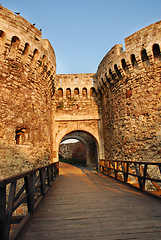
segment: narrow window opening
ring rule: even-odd
[[[87,90],[88,89],[84,88],[82,90],[82,96],[86,98],[87,96]]]
[[[26,43],[24,49],[22,53],[22,55],[26,55],[28,53],[29,49],[29,45],[30,44]]]
[[[18,127],[15,132],[15,136],[16,144],[18,145],[22,144],[21,145],[26,143],[27,139],[27,137],[26,128],[20,128]]]
[[[95,97],[96,96],[96,92],[94,87],[93,87],[91,88],[90,89],[90,97]]]
[[[32,61],[36,61],[38,54],[38,50],[36,48],[33,53]]]
[[[106,84],[103,78],[101,78],[102,83],[105,88],[107,88]]]
[[[149,66],[150,65],[149,58],[147,54],[146,49],[143,49],[141,52],[141,58],[144,65]]]
[[[107,77],[107,73],[105,73],[105,77],[107,82],[109,83],[107,84],[111,84],[111,82],[109,78]]]
[[[0,38],[4,38],[5,34],[1,29],[0,32]]]
[[[0,31],[0,51],[3,45],[5,33],[1,30]]]
[[[46,56],[44,54],[42,60],[42,65],[46,65]]]
[[[71,90],[72,89],[68,88],[66,90],[66,98],[69,98],[67,99],[71,98]]]
[[[74,90],[74,96],[77,97],[79,96],[79,90],[80,89],[76,88]]]
[[[62,79],[60,79],[60,85],[62,85]]]
[[[125,59],[122,59],[121,61],[122,67],[126,74],[128,75],[129,74],[129,70],[126,63]]]
[[[16,53],[19,47],[20,41],[18,37],[14,36],[13,36],[11,40],[10,55],[11,59],[12,58],[16,57]]]
[[[76,85],[77,83],[77,76],[76,78]]]
[[[58,97],[61,98],[63,97],[63,90],[64,89],[60,88],[58,90]]]
[[[120,71],[119,71],[116,63],[114,66],[114,69],[119,79],[120,78],[121,80],[122,77]]]
[[[160,62],[161,61],[161,57],[160,48],[158,44],[154,44],[153,47],[153,51],[154,59],[157,60],[157,58]]]
[[[109,69],[109,73],[110,77],[114,83],[115,79],[115,78],[113,74],[112,73],[111,69]]]
[[[134,69],[138,69],[138,63],[137,62],[134,54],[131,54],[131,62]]]

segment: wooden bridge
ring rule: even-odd
[[[60,173],[54,184],[51,187],[36,209],[28,222],[23,229],[21,236],[15,234],[11,235],[11,239],[30,240],[65,240],[72,239],[76,240],[83,239],[113,240],[138,239],[150,239],[157,240],[161,239],[161,203],[160,199],[139,191],[126,184],[116,180],[106,175],[87,168],[72,166],[64,163],[60,163]],[[130,177],[125,174],[127,172],[127,167],[125,164],[123,170],[119,170],[118,165],[113,168],[115,175],[119,175],[123,171],[124,178],[124,182]],[[140,186],[144,184],[146,178],[150,178],[145,173],[146,167],[144,166],[143,176],[137,171],[138,177],[140,182]],[[48,169],[47,172],[47,184],[50,185],[51,176],[55,176],[53,171]],[[42,173],[40,168],[39,170],[42,180],[44,175]],[[108,165],[108,172],[113,169]],[[105,166],[102,162],[102,169],[105,170]],[[3,237],[1,233],[1,239],[8,239]],[[1,215],[1,222],[2,224],[2,212]],[[1,191],[2,189],[2,182],[1,184]],[[30,209],[31,207],[31,200],[30,202]],[[40,184],[42,190],[42,184]]]

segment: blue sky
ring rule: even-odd
[[[0,3],[5,7],[14,12],[20,12],[22,17],[35,24],[38,29],[42,28],[42,37],[49,40],[55,50],[57,62],[57,73],[95,73],[100,62],[106,53],[116,44],[124,44],[124,38],[125,38],[142,28],[155,22],[161,20],[161,0],[115,0],[111,1],[107,0],[7,0],[0,0]]]

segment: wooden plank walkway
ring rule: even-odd
[[[139,192],[134,189],[104,175],[84,168],[78,168],[61,162],[60,167],[60,174],[49,192],[40,204],[31,220],[26,227],[20,239],[23,240],[79,240],[81,239],[86,240],[106,240],[145,239],[161,240],[161,204],[160,200],[155,199]]]

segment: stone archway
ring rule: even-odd
[[[98,154],[99,150],[98,149],[98,145],[97,141],[92,135],[87,132],[83,131],[74,131],[67,134],[62,138],[60,143],[64,141],[64,140],[71,139],[76,139],[82,143],[83,143],[86,151],[86,166],[98,167]]]

